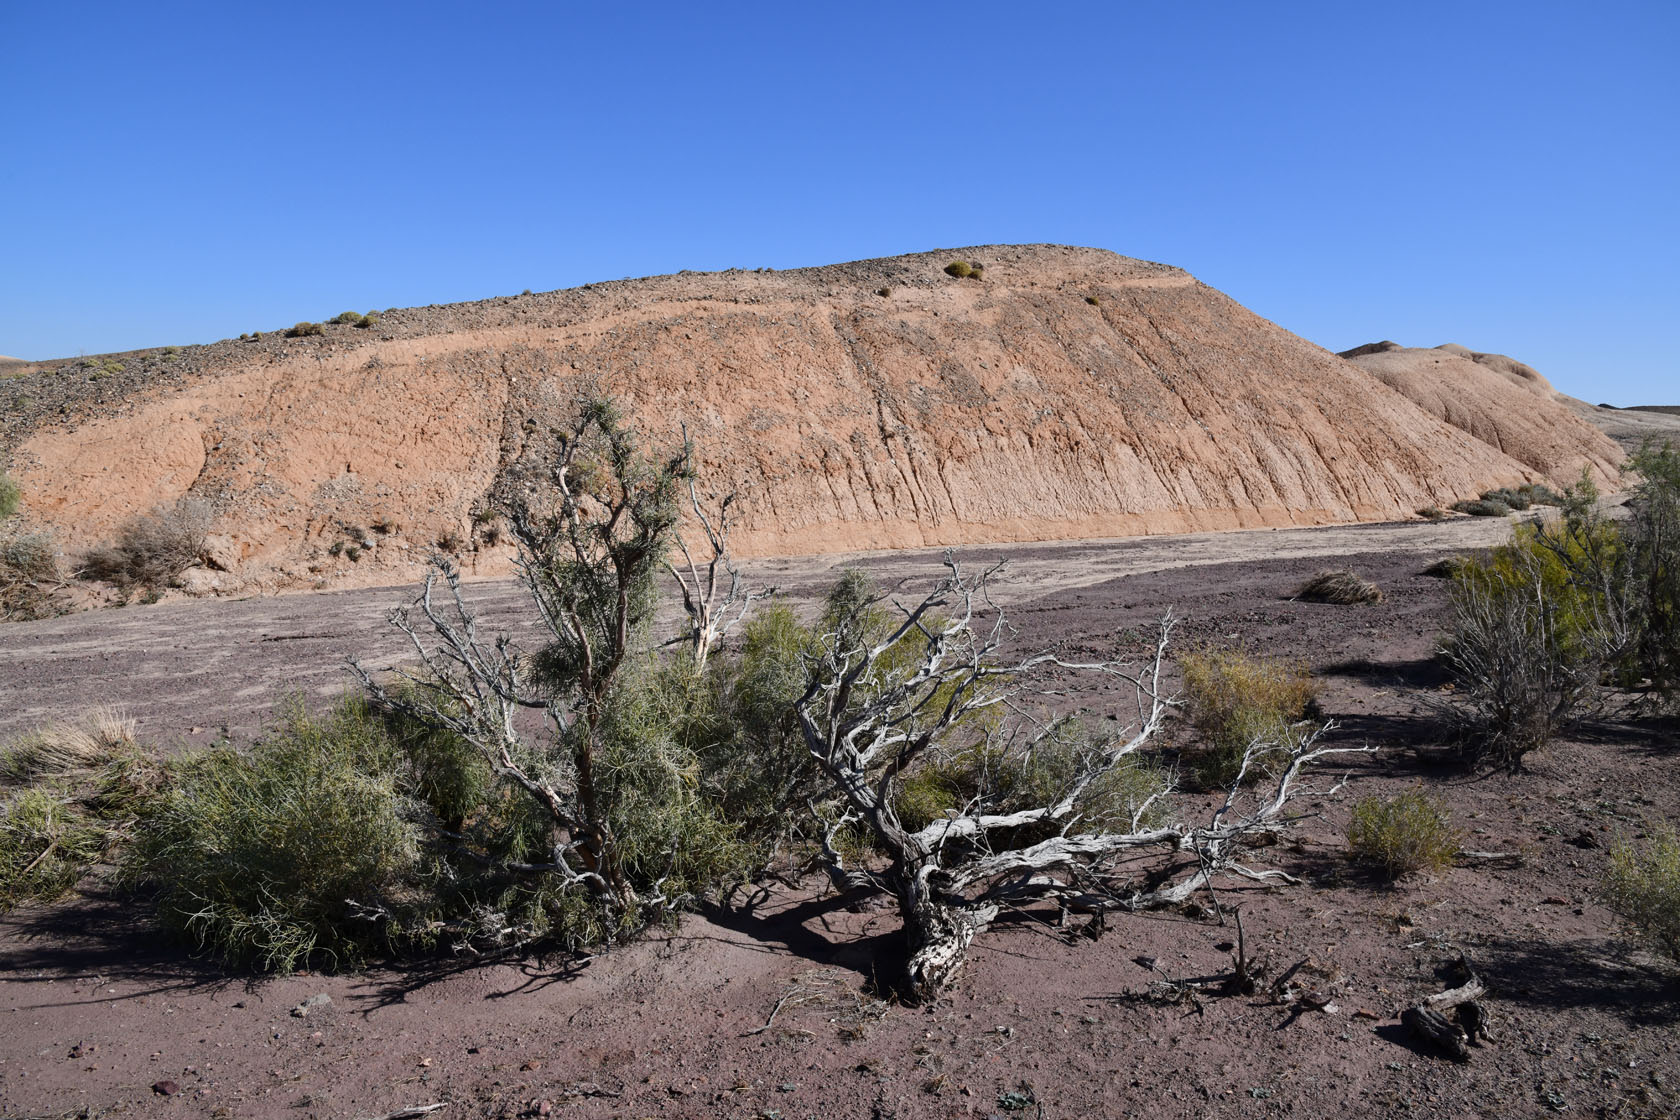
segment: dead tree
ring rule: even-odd
[[[721,498],[714,513],[709,515],[701,501],[693,478],[689,480],[689,499],[694,519],[704,536],[710,554],[703,565],[692,554],[682,533],[675,534],[675,545],[683,560],[682,567],[668,561],[665,566],[678,585],[689,622],[688,629],[667,644],[682,644],[690,647],[696,669],[703,669],[711,651],[746,617],[754,603],[775,594],[775,588],[753,588],[746,586],[729,553],[730,509],[737,497],[733,492]]]
[[[505,633],[486,637],[462,593],[458,569],[437,555],[416,603],[393,611],[389,619],[410,641],[420,669],[396,671],[397,686],[353,662],[351,668],[376,702],[453,733],[477,749],[497,774],[533,799],[550,821],[549,861],[508,865],[513,870],[557,876],[558,883],[587,889],[616,925],[663,905],[657,886],[630,882],[621,866],[596,772],[598,738],[613,690],[657,602],[656,583],[678,521],[678,488],[689,476],[688,449],[661,460],[646,457],[610,399],[593,397],[583,400],[571,429],[557,433],[559,447],[546,478],[558,499],[548,510],[511,502],[508,516],[519,547],[518,568],[549,639],[544,648],[526,654]],[[546,730],[538,736],[522,729],[521,709],[540,710]]]
[[[1286,760],[1262,789],[1250,792],[1245,781],[1264,756],[1277,757],[1278,743],[1255,743],[1246,754],[1241,774],[1207,824],[1150,823],[1167,790],[1133,805],[1129,821],[1093,823],[1083,815],[1084,796],[1101,778],[1131,761],[1158,733],[1175,702],[1161,692],[1161,673],[1175,619],[1163,618],[1154,652],[1140,664],[1066,662],[1047,652],[1005,662],[998,655],[1011,630],[985,592],[996,567],[971,576],[947,552],[945,577],[918,603],[900,611],[885,631],[842,621],[822,636],[823,648],[796,709],[805,744],[838,795],[824,844],[831,876],[844,886],[894,894],[903,920],[907,954],[903,986],[908,999],[932,998],[956,975],[974,938],[1006,908],[1045,899],[1092,910],[1133,910],[1181,902],[1229,875],[1260,881],[1293,881],[1283,870],[1256,870],[1242,863],[1243,847],[1260,835],[1289,825],[1291,800],[1334,790],[1303,790],[1301,773],[1327,756],[1366,750],[1318,746],[1318,731],[1303,729],[1294,743],[1282,745]],[[1027,674],[1048,667],[1110,675],[1130,685],[1136,696],[1135,720],[1124,733],[1090,744],[1056,794],[1028,807],[1003,808],[983,793],[922,828],[907,829],[894,802],[903,780],[917,765],[984,721],[987,745],[1027,760],[1047,744],[1057,724],[975,719],[981,713],[1016,714]],[[886,867],[848,867],[835,841],[840,830],[861,822],[886,858]],[[853,619],[880,608],[878,596],[859,606]]]

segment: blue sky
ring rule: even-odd
[[[1088,244],[1181,266],[1281,325],[1334,350],[1386,337],[1414,346],[1450,341],[1520,357],[1578,396],[1621,404],[1680,401],[1673,333],[1680,296],[1680,3],[1458,3],[670,4],[83,4],[12,0],[0,8],[0,353],[34,359],[220,338],[354,309],[447,302],[691,268],[788,267],[987,242]]]

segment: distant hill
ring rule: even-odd
[[[1620,450],[1552,400],[1542,378],[1446,353],[1485,379],[1468,411],[1402,387],[1271,324],[1181,270],[1093,249],[1037,245],[962,248],[806,269],[688,273],[451,305],[386,311],[373,326],[326,325],[321,332],[38,363],[27,376],[0,382],[0,435],[24,489],[27,516],[74,549],[107,538],[124,518],[188,494],[214,505],[219,589],[328,586],[404,577],[441,540],[482,574],[508,570],[508,546],[474,514],[535,479],[578,389],[592,377],[621,396],[653,439],[672,441],[686,425],[711,483],[738,491],[742,550],[762,555],[1390,519],[1520,480],[1574,478],[1583,466],[1611,481]],[[944,270],[954,260],[984,265],[979,277],[957,278]]]

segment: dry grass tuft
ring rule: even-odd
[[[1443,801],[1419,790],[1413,790],[1389,799],[1367,797],[1358,802],[1352,811],[1348,831],[1349,848],[1354,857],[1379,865],[1391,880],[1421,870],[1434,871],[1449,866],[1459,850],[1461,836],[1450,824],[1450,815]]]
[[[74,723],[55,723],[25,735],[0,754],[0,783],[21,786],[33,785],[71,775],[88,773],[107,765],[116,757],[134,747],[136,740],[136,725],[134,720],[114,707],[102,706],[91,710],[83,719]]]
[[[1384,595],[1375,584],[1360,577],[1348,570],[1326,570],[1318,573],[1299,588],[1293,597],[1297,600],[1344,605],[1381,603]]]

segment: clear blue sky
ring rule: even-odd
[[[0,353],[33,359],[220,338],[354,309],[454,301],[690,268],[789,267],[986,242],[1088,244],[1181,266],[1289,329],[1336,350],[1383,337],[1418,346],[1452,341],[1525,359],[1570,393],[1615,403],[1680,402],[1674,335],[1680,303],[1680,2],[1347,3],[692,3],[116,4],[8,0],[0,19]]]

